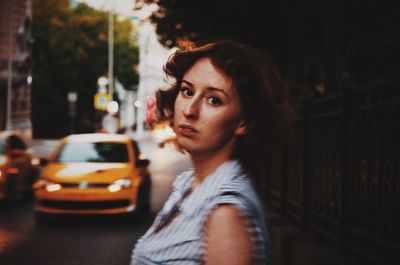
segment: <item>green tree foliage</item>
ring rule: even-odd
[[[108,61],[108,13],[95,10],[84,4],[79,4],[73,9],[69,9],[70,0],[35,0],[33,8],[33,36],[34,40],[33,53],[33,64],[32,117],[35,137],[60,137],[70,132],[70,119],[68,115],[68,101],[67,96],[69,91],[76,91],[78,95],[77,110],[75,125],[75,132],[89,132],[93,130],[95,111],[93,105],[94,95],[97,91],[97,79],[101,76],[107,75]],[[137,85],[138,75],[135,69],[138,62],[138,48],[135,40],[132,36],[132,24],[126,20],[115,19],[114,34],[114,75],[123,85],[127,89],[133,89]]]

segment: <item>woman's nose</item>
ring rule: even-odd
[[[183,111],[184,116],[188,119],[197,119],[199,114],[199,104],[196,99],[191,99],[193,100],[188,101]]]

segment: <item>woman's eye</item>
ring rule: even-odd
[[[187,88],[181,88],[181,93],[185,96],[189,96],[187,97],[193,96],[193,92]]]
[[[219,98],[215,97],[209,97],[207,101],[212,105],[218,106],[222,104],[222,102]]]

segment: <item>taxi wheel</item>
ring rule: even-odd
[[[23,198],[28,201],[33,201],[34,197],[34,192],[32,188],[33,183],[35,182],[38,176],[39,172],[36,170],[35,170],[30,174],[28,184],[26,188],[26,190],[23,195]]]
[[[138,204],[139,208],[138,209],[140,213],[140,215],[148,215],[150,212],[150,189],[151,185],[149,181],[146,182],[145,182],[139,187],[138,194]]]

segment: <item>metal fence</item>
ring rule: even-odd
[[[327,239],[337,243],[339,247],[359,254],[366,258],[377,262],[400,260],[400,81],[395,81],[363,88],[343,89],[341,93],[316,99],[306,99],[297,106],[298,112],[293,135],[282,154],[270,168],[266,202],[297,221],[304,229],[314,231]]]

